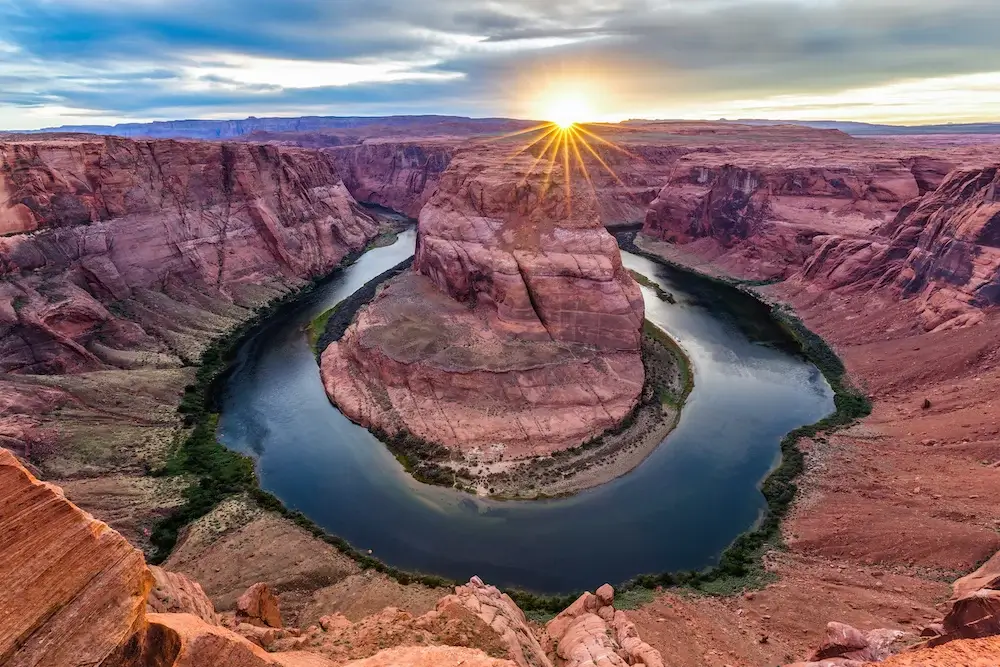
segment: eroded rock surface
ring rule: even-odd
[[[624,269],[614,239],[601,227],[592,201],[577,182],[567,194],[564,176],[555,172],[548,182],[539,172],[529,176],[530,156],[502,165],[497,157],[471,153],[455,157],[438,190],[421,213],[414,271],[395,279],[358,316],[341,341],[328,347],[322,358],[324,384],[333,401],[353,420],[392,433],[401,429],[483,459],[517,458],[548,453],[577,444],[622,420],[635,405],[642,390],[643,370],[638,348],[644,311],[640,289]]]
[[[180,305],[205,306],[214,296],[240,302],[244,286],[276,282],[291,285],[328,271],[351,250],[360,248],[376,233],[377,223],[362,212],[343,184],[333,159],[319,152],[264,146],[164,141],[136,141],[108,138],[85,140],[36,140],[0,144],[3,188],[7,195],[0,206],[0,233],[15,233],[0,240],[0,273],[6,277],[0,292],[0,369],[10,372],[65,372],[102,368],[108,364],[105,348],[168,354],[182,344],[183,334],[198,326],[192,310],[165,316],[161,295],[173,295]]]
[[[331,151],[337,162],[346,186],[357,199],[381,205],[415,218],[436,188],[456,149],[456,141],[407,141],[373,140],[359,145]]]
[[[521,667],[551,667],[551,664],[538,640],[534,636],[523,612],[509,596],[499,591],[496,587],[487,585],[478,577],[473,577],[467,585],[456,587],[454,595],[442,598],[437,607],[439,612],[453,605],[458,605],[472,612],[501,637],[512,659]]]
[[[236,614],[236,621],[252,625],[278,628],[282,628],[282,620],[277,599],[271,592],[266,583],[259,582],[250,587],[237,601]]]
[[[212,601],[205,593],[200,584],[181,574],[168,571],[156,566],[150,566],[149,569],[154,578],[154,582],[148,598],[147,611],[154,613],[185,613],[195,615],[210,625],[217,625],[221,622]]]
[[[99,664],[144,626],[146,600],[154,580],[145,566],[142,554],[117,533],[68,502],[57,487],[37,481],[7,450],[0,449],[0,576],[0,664],[10,667]]]
[[[556,667],[587,667],[591,665],[601,665],[607,667],[625,667],[629,665],[643,665],[647,667],[665,667],[661,653],[640,639],[636,628],[623,611],[614,609],[614,590],[609,584],[598,589],[597,595],[587,592],[545,626],[545,647]]]

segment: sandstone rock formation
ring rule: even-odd
[[[0,369],[6,375],[0,386],[0,442],[70,489],[95,478],[103,489],[81,498],[88,508],[111,507],[108,518],[138,545],[154,519],[177,500],[150,493],[147,507],[134,510],[135,490],[149,484],[111,474],[139,477],[166,454],[175,422],[177,397],[192,377],[183,367],[195,361],[211,340],[251,318],[255,309],[329,271],[350,252],[362,249],[380,226],[346,191],[332,156],[313,151],[262,145],[127,140],[116,138],[36,136],[0,142],[0,252]]]
[[[880,227],[875,238],[863,240],[833,236],[817,238],[818,252],[803,266],[802,279],[830,287],[892,288],[903,298],[915,298],[926,330],[941,330],[974,324],[983,320],[982,308],[1000,303],[1000,190],[1000,169],[992,167],[986,169],[956,170],[934,191],[905,205],[894,220]]]
[[[689,253],[709,260],[729,272],[755,278],[788,278],[814,289],[890,290],[896,298],[915,300],[926,330],[966,326],[982,320],[982,309],[1000,302],[1000,252],[997,248],[1000,210],[997,168],[956,169],[956,163],[926,156],[902,157],[868,161],[846,160],[837,153],[825,155],[808,155],[801,161],[748,164],[749,160],[719,164],[696,154],[684,156],[646,214],[643,234],[682,247]]]
[[[614,591],[610,585],[605,585],[598,589],[597,595],[585,593],[545,626],[545,644],[547,652],[553,656],[553,664],[557,667],[586,667],[593,664],[609,667],[624,667],[628,665],[643,665],[647,667],[664,667],[664,662],[660,652],[641,640],[635,626],[622,611],[613,609]]]
[[[153,582],[140,554],[119,535],[67,501],[58,488],[38,481],[6,450],[0,449],[0,562],[4,576],[0,577],[0,663],[8,667],[23,667],[41,665],[100,664],[144,626],[146,599]]]
[[[121,662],[112,662],[110,667],[125,667],[129,665],[165,667],[279,667],[334,667],[334,663],[317,654],[297,651],[271,654],[236,634],[224,628],[207,624],[202,620],[190,614],[149,614],[146,631],[135,640],[135,648],[129,647],[122,655]]]
[[[278,628],[282,628],[282,621],[277,599],[271,592],[266,583],[261,582],[250,587],[237,601],[236,616],[237,622],[246,623],[251,625]]]
[[[906,634],[900,631],[885,629],[876,629],[866,633],[843,623],[830,622],[827,627],[826,643],[820,647],[812,658],[813,661],[821,663],[825,660],[839,659],[860,662],[880,662],[893,653],[891,646]]]
[[[329,154],[335,157],[346,186],[356,199],[381,205],[415,218],[436,188],[456,149],[455,141],[436,141],[430,140],[405,142],[386,140],[369,140],[360,145],[333,150]]]
[[[951,607],[935,633],[927,642],[929,646],[939,646],[960,639],[973,639],[1000,635],[1000,552],[974,572],[957,580],[953,585],[954,594]]]
[[[105,524],[98,522],[66,500],[56,487],[37,481],[8,451],[0,449],[0,561],[5,567],[0,584],[0,661],[6,667],[62,667],[85,664],[119,667],[326,667],[344,663],[351,650],[373,657],[363,664],[414,667],[431,664],[480,665],[487,667],[513,667],[513,662],[488,656],[480,647],[497,654],[507,649],[498,633],[456,599],[443,601],[441,608],[417,619],[392,609],[357,627],[345,619],[306,631],[248,627],[276,634],[265,644],[281,649],[281,632],[291,650],[269,653],[256,644],[213,622],[218,618],[199,585],[182,576],[155,568],[155,576],[145,565],[141,554]],[[247,597],[255,617],[272,617],[268,594],[263,586],[254,588]],[[181,613],[147,613],[147,609],[177,608]],[[419,646],[380,654],[385,646]],[[353,638],[345,653],[343,638]],[[308,641],[313,651],[298,650]],[[332,633],[325,645],[322,638],[328,630]],[[448,649],[426,644],[450,644]]]
[[[508,660],[492,658],[481,651],[451,647],[434,646],[430,647],[411,647],[388,649],[368,658],[348,663],[348,667],[513,667],[515,663]]]
[[[200,584],[179,573],[171,572],[156,566],[150,566],[149,569],[154,579],[147,603],[147,613],[183,613],[195,615],[210,625],[218,625],[220,620],[213,603],[205,593]]]
[[[499,635],[506,646],[510,656],[519,667],[551,667],[551,663],[529,627],[525,615],[508,595],[501,593],[496,587],[485,585],[479,577],[473,577],[467,585],[457,587],[453,595],[442,598],[438,605],[438,610],[446,609],[455,603],[474,613],[488,626]]]
[[[394,280],[358,316],[341,341],[333,344],[322,354],[323,381],[332,400],[353,420],[391,433],[401,429],[483,459],[514,458],[544,454],[577,444],[622,420],[637,402],[643,383],[643,369],[638,351],[644,306],[639,288],[624,269],[614,240],[600,227],[590,195],[584,183],[569,183],[557,168],[549,179],[532,172],[530,155],[502,164],[499,156],[472,153],[454,157],[435,194],[421,213],[414,271]]]

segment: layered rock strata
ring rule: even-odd
[[[0,299],[0,442],[64,485],[68,492],[142,545],[154,520],[179,500],[141,475],[164,461],[177,424],[176,403],[194,373],[190,367],[212,339],[230,331],[252,316],[255,309],[327,272],[377,234],[380,225],[348,194],[333,157],[314,151],[259,145],[40,136],[0,144]]]
[[[898,299],[913,299],[926,330],[967,326],[982,320],[982,309],[1000,303],[1000,191],[996,167],[963,169],[944,159],[918,156],[860,163],[827,157],[828,165],[800,166],[793,164],[727,164],[707,167],[685,156],[646,213],[643,235],[672,244],[730,273],[753,278],[788,278],[810,289],[885,289]]]
[[[0,571],[0,664],[10,667],[86,664],[99,665],[138,632],[144,630],[146,601],[154,580],[145,566],[142,555],[117,533],[68,502],[57,487],[37,481],[7,450],[0,449]]]
[[[5,277],[0,293],[0,369],[9,372],[76,372],[112,366],[115,352],[144,351],[155,366],[157,355],[185,354],[184,339],[200,328],[212,328],[209,319],[226,320],[225,304],[248,305],[261,284],[292,285],[330,270],[351,250],[362,248],[377,231],[377,224],[360,209],[343,184],[332,158],[318,152],[263,146],[162,141],[139,142],[108,138],[83,141],[43,140],[0,144],[0,234],[0,274]]]
[[[802,268],[801,280],[829,288],[889,288],[904,299],[914,299],[926,330],[935,330],[966,326],[983,321],[983,309],[1000,303],[1000,167],[986,169],[956,170],[935,190],[906,204],[892,221],[881,226],[873,238],[862,240],[833,235],[815,238],[816,252]]]
[[[547,177],[531,169],[534,160],[528,155],[504,164],[499,155],[470,153],[454,158],[436,193],[421,212],[414,270],[391,282],[359,316],[340,341],[329,346],[322,355],[323,381],[332,400],[354,421],[392,433],[402,429],[482,459],[517,458],[548,453],[577,444],[622,420],[637,402],[644,381],[639,349],[644,310],[640,289],[624,269],[615,241],[601,226],[584,182],[570,182],[558,167]]]

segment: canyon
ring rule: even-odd
[[[585,429],[554,419],[561,441],[544,428],[522,439],[525,447],[566,446],[622,417],[637,397],[643,381],[637,346],[642,304],[602,226],[643,221],[640,249],[698,271],[739,281],[769,301],[786,304],[837,348],[854,380],[874,399],[874,414],[856,426],[808,442],[799,499],[784,531],[789,550],[768,555],[769,584],[720,599],[661,591],[638,610],[611,613],[581,597],[554,651],[505,602],[499,605],[526,664],[573,664],[599,654],[631,664],[692,665],[765,665],[822,655],[829,620],[916,633],[941,620],[947,643],[891,657],[885,664],[972,664],[998,651],[992,635],[992,576],[953,595],[946,584],[1000,550],[996,529],[998,352],[997,145],[985,139],[858,140],[830,131],[689,123],[593,128],[623,150],[595,146],[611,171],[585,156],[594,192],[575,187],[570,201],[559,186],[540,199],[537,182],[520,191],[503,170],[524,171],[532,158],[520,155],[506,164],[492,156],[518,149],[524,139],[401,136],[319,149],[301,132],[266,143],[131,140],[73,135],[0,138],[0,212],[2,409],[0,443],[24,462],[4,457],[4,520],[21,519],[0,552],[40,578],[48,559],[68,566],[79,594],[68,607],[4,583],[4,600],[19,600],[27,627],[3,617],[0,657],[53,665],[81,632],[96,664],[126,664],[123,657],[199,665],[223,655],[248,664],[327,664],[330,655],[299,656],[306,643],[335,644],[319,617],[342,612],[354,626],[384,607],[401,607],[411,620],[383,622],[421,637],[419,648],[397,645],[394,655],[338,655],[372,665],[471,660],[467,664],[521,664],[507,634],[463,616],[454,600],[440,609],[441,591],[372,573],[282,516],[235,495],[190,526],[164,567],[200,582],[206,595],[228,613],[249,586],[266,581],[303,634],[276,639],[275,654],[201,618],[143,611],[152,583],[136,547],[149,551],[149,528],[183,501],[184,480],[147,474],[163,465],[182,426],[174,410],[209,342],[253,316],[254,310],[328,272],[383,232],[384,224],[357,200],[372,201],[420,218],[422,237],[414,271],[384,288],[322,363],[334,396],[349,378],[356,391],[336,400],[346,407],[377,376],[396,412],[355,410],[358,420],[397,419],[413,430],[421,410],[395,407],[453,390],[459,397],[483,389],[433,377],[443,367],[493,373],[505,367],[474,368],[487,346],[509,365],[511,339],[558,360],[570,375],[538,378],[537,387],[612,383],[610,419],[591,413]],[[423,432],[432,439],[490,438],[507,424],[470,412],[461,437],[432,423]],[[399,363],[422,365],[428,382],[415,390],[403,381]],[[23,524],[32,497],[61,519]],[[450,622],[463,638],[448,648],[436,645]],[[378,336],[405,321],[419,336]],[[496,599],[483,583],[457,596]],[[100,576],[102,602],[81,582]],[[435,358],[443,332],[458,345]],[[70,542],[85,549],[71,559],[57,550]],[[33,476],[59,483],[72,504]],[[428,343],[423,349],[392,348],[407,339]],[[563,311],[567,293],[582,301]],[[585,403],[570,391],[567,406]],[[556,163],[552,183],[566,177]]]

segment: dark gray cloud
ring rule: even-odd
[[[311,111],[335,114],[434,112],[496,115],[519,111],[514,100],[534,77],[599,76],[622,102],[647,107],[789,94],[823,93],[899,80],[1000,70],[1000,3],[995,0],[707,0],[511,0],[476,3],[469,0],[172,0],[0,0],[0,106],[49,105],[126,118]],[[396,80],[366,81],[341,86],[304,84],[240,74],[231,57],[374,65],[391,61],[404,72]]]

